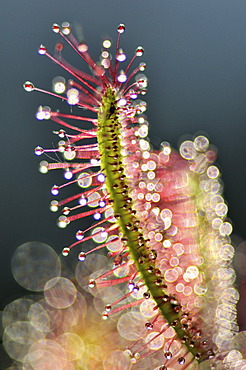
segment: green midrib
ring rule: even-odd
[[[103,95],[101,106],[98,113],[98,134],[97,134],[100,156],[101,168],[106,177],[106,187],[111,200],[115,215],[118,215],[117,220],[121,233],[126,241],[129,252],[143,280],[165,319],[171,326],[176,319],[178,323],[174,328],[179,338],[181,339],[188,334],[181,328],[180,319],[180,313],[175,312],[171,303],[167,301],[163,304],[163,297],[165,293],[161,286],[155,285],[158,278],[155,273],[148,273],[148,266],[154,266],[149,257],[150,252],[145,241],[143,246],[139,246],[138,239],[142,234],[138,228],[134,231],[126,226],[129,224],[136,225],[137,218],[132,214],[133,206],[132,199],[127,203],[126,199],[129,198],[129,190],[126,179],[124,176],[123,161],[120,133],[120,125],[116,111],[117,106],[115,93],[110,86]],[[190,353],[194,356],[200,351],[196,348],[190,346],[186,341],[185,345]],[[144,263],[139,263],[140,257],[146,258]],[[126,194],[122,194],[125,189]],[[114,164],[118,161],[118,165]],[[127,204],[127,208],[123,207]],[[203,358],[201,357],[200,362]]]

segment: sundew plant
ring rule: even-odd
[[[94,61],[89,53],[87,43],[76,40],[67,21],[60,26],[54,23],[52,30],[62,38],[55,48],[55,56],[51,55],[43,44],[39,49],[39,54],[46,56],[71,75],[70,80],[58,76],[53,82],[53,92],[48,92],[27,81],[24,85],[26,92],[39,91],[58,97],[71,106],[67,114],[42,105],[37,109],[37,120],[53,120],[58,143],[56,148],[46,149],[39,146],[34,150],[37,156],[45,156],[40,165],[40,171],[44,173],[58,168],[63,171],[65,181],[52,187],[51,193],[56,199],[51,201],[51,210],[60,212],[58,226],[69,229],[70,222],[78,223],[78,230],[70,245],[63,247],[61,258],[74,258],[75,250],[79,260],[73,278],[61,277],[60,261],[46,245],[28,243],[21,248],[45,256],[50,273],[39,272],[42,277],[39,289],[29,288],[44,293],[35,300],[25,299],[16,301],[7,306],[4,312],[4,341],[6,350],[22,369],[153,369],[157,370],[210,369],[246,369],[245,333],[238,333],[236,306],[239,296],[234,284],[235,274],[231,263],[234,253],[230,238],[232,227],[227,217],[227,206],[223,198],[220,172],[216,164],[216,151],[204,135],[182,142],[177,152],[164,140],[159,150],[153,149],[148,139],[148,124],[143,96],[147,93],[148,80],[144,73],[147,65],[139,59],[145,53],[142,46],[137,47],[133,56],[128,59],[120,44],[120,39],[125,31],[125,25],[119,24],[115,49],[112,53],[111,40],[103,40],[99,63]],[[66,44],[78,54],[88,72],[72,66],[63,58],[62,51]],[[93,220],[88,228],[83,227],[85,217]],[[72,195],[66,197],[66,187],[72,188]],[[16,272],[17,281],[22,281],[23,275]],[[47,259],[56,261],[52,270]],[[18,263],[19,254],[13,260]],[[85,109],[91,113],[83,115]]]

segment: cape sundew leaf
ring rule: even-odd
[[[136,59],[144,54],[144,49],[139,45],[129,63],[125,63],[126,56],[120,45],[120,36],[126,30],[123,24],[119,25],[115,54],[110,53],[111,41],[104,40],[99,63],[93,60],[85,43],[77,41],[66,21],[61,27],[54,23],[53,29],[83,60],[91,69],[91,75],[72,66],[62,58],[63,43],[58,43],[53,57],[42,44],[38,53],[45,55],[71,75],[67,82],[61,77],[54,79],[53,92],[46,92],[28,81],[23,86],[28,91],[40,91],[59,97],[73,107],[72,113],[61,113],[42,106],[38,108],[37,120],[49,119],[61,126],[55,132],[60,139],[56,148],[46,150],[39,146],[35,150],[36,155],[58,156],[53,163],[42,160],[40,170],[44,173],[52,169],[63,169],[66,182],[52,187],[52,195],[64,194],[67,186],[77,190],[67,199],[51,201],[51,211],[62,210],[57,225],[65,227],[75,220],[80,224],[82,218],[87,217],[94,219],[94,224],[85,230],[78,230],[75,242],[63,248],[63,255],[67,256],[73,248],[77,250],[82,270],[90,268],[86,289],[97,299],[103,300],[105,308],[101,317],[114,325],[112,337],[108,342],[108,349],[102,357],[102,367],[106,369],[144,368],[149,369],[240,369],[245,367],[246,363],[237,343],[237,325],[236,308],[238,293],[234,287],[235,273],[231,265],[234,252],[230,239],[232,227],[227,218],[227,206],[222,196],[222,184],[219,170],[214,163],[216,159],[216,151],[205,136],[200,135],[181,144],[178,152],[172,149],[167,142],[163,142],[159,150],[153,150],[148,140],[148,122],[145,114],[146,104],[141,98],[146,92],[148,81],[143,72],[146,67],[144,62],[137,64]],[[96,253],[99,249],[107,251],[111,261],[97,268]],[[83,108],[93,113],[82,116],[79,108]],[[85,282],[79,279],[77,274],[78,285],[84,286]],[[116,347],[109,348],[113,342]]]

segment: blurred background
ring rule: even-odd
[[[161,141],[169,141],[173,147],[177,147],[180,138],[187,134],[206,133],[211,141],[218,149],[218,166],[221,170],[225,187],[224,194],[229,206],[229,216],[232,221],[236,246],[246,238],[246,82],[246,1],[213,0],[140,0],[69,0],[9,0],[0,4],[0,21],[1,27],[0,46],[1,102],[1,206],[0,311],[8,303],[26,293],[15,281],[11,272],[11,259],[17,247],[28,241],[38,241],[48,244],[58,251],[73,241],[75,231],[84,225],[75,224],[64,230],[56,228],[57,215],[49,212],[49,203],[53,197],[50,193],[51,185],[63,182],[62,173],[51,172],[44,176],[38,172],[39,157],[34,156],[34,148],[38,145],[49,149],[58,139],[52,133],[57,127],[49,121],[38,121],[34,118],[38,105],[48,105],[55,109],[63,109],[64,104],[49,96],[34,92],[29,94],[21,86],[27,80],[34,82],[38,87],[50,90],[52,79],[58,75],[68,76],[45,57],[38,55],[37,51],[40,44],[45,44],[52,55],[56,43],[61,38],[51,31],[52,23],[70,22],[76,35],[83,36],[93,57],[98,61],[102,40],[106,37],[116,40],[117,34],[116,29],[119,23],[125,23],[126,31],[122,36],[121,45],[130,59],[138,45],[145,47],[145,53],[141,60],[147,63],[146,75],[149,79],[148,93],[144,98],[148,104],[147,112],[150,125],[150,137],[154,146],[158,147]],[[242,287],[246,270],[246,245],[240,244],[240,256],[239,281]],[[71,64],[88,71],[80,59],[66,46],[65,57]]]

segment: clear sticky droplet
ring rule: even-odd
[[[23,85],[24,89],[28,92],[30,92],[34,90],[35,88],[33,83],[29,81],[26,81]]]
[[[38,156],[42,155],[44,153],[44,149],[42,147],[38,146],[35,148],[35,154]]]
[[[124,98],[122,98],[118,100],[117,104],[119,107],[123,107],[127,105],[127,100]]]
[[[93,218],[96,220],[100,220],[101,218],[101,213],[97,212],[93,215]]]
[[[59,186],[58,185],[54,185],[51,190],[52,195],[56,195],[55,196],[59,194]]]
[[[102,317],[103,320],[107,320],[109,316],[107,312],[103,312]]]
[[[92,280],[92,278],[89,282],[88,286],[90,287],[88,288],[92,288],[91,289],[95,287],[96,285],[96,284],[95,280]]]
[[[85,252],[81,251],[78,256],[78,259],[81,261],[85,261],[86,257],[86,256]]]
[[[68,216],[70,212],[70,208],[68,207],[64,207],[62,211],[63,214],[67,216],[67,214]]]
[[[140,57],[141,56],[144,54],[144,48],[141,46],[139,46],[137,47],[135,52],[136,56]]]
[[[102,200],[101,200],[99,203],[99,207],[103,208],[104,206],[105,208],[106,202]]]
[[[102,183],[105,182],[106,177],[105,176],[103,173],[101,173],[97,176],[97,180]]]
[[[110,312],[112,308],[110,304],[109,304],[105,306],[105,310],[106,312]]]
[[[118,33],[122,33],[121,34],[125,32],[125,25],[124,24],[120,24],[117,29]]]
[[[71,170],[67,169],[65,169],[64,174],[64,178],[67,180],[71,180],[73,176],[73,174]]]
[[[82,230],[78,230],[76,234],[76,239],[78,240],[82,240],[84,238],[84,234]]]
[[[185,363],[185,359],[182,357],[181,356],[178,360],[178,364],[181,365],[183,365]]]
[[[167,359],[171,359],[172,357],[172,353],[170,351],[166,351],[164,354],[166,358]]]
[[[59,134],[57,135],[61,138],[65,138],[66,136],[66,131],[62,129],[60,129],[57,134]]]
[[[38,52],[41,56],[42,55],[46,54],[47,50],[47,48],[42,44],[41,44],[38,50]]]
[[[53,32],[58,33],[60,32],[60,26],[58,24],[54,23],[52,26],[52,28]]]
[[[119,51],[116,57],[116,59],[120,62],[124,62],[126,60],[126,56],[124,52],[123,53],[123,49],[119,49]]]
[[[148,321],[145,325],[145,328],[148,330],[152,330],[153,328],[153,324],[149,322]]]
[[[131,99],[137,99],[138,97],[138,95],[136,91],[132,90],[130,90],[129,93]]]
[[[64,247],[62,251],[62,255],[64,256],[68,256],[69,252],[70,252],[70,248],[66,247]]]
[[[83,196],[81,196],[80,200],[79,198],[79,203],[81,206],[85,206],[87,203],[87,199]]]

